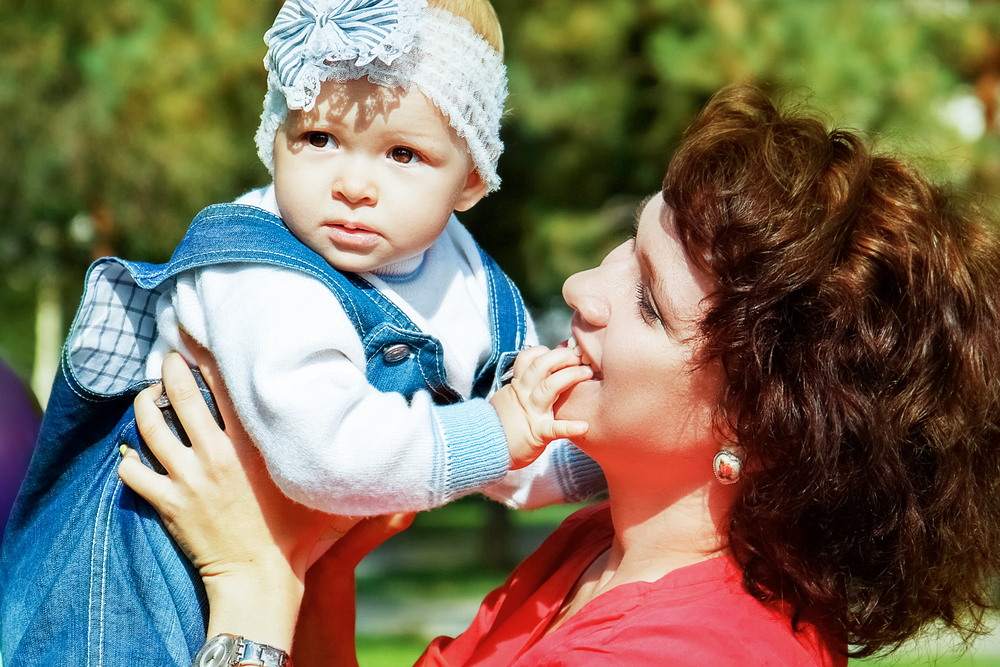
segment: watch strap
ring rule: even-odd
[[[272,646],[252,641],[240,636],[222,633],[208,640],[195,656],[191,667],[292,667],[292,662],[287,652]]]
[[[242,642],[242,651],[239,655],[234,665],[241,667],[292,667],[291,659],[285,651],[272,646],[241,638]]]

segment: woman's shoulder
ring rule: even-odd
[[[728,558],[714,558],[673,572],[656,582],[623,586],[596,599],[549,639],[557,641],[539,643],[545,655],[531,656],[538,664],[579,666],[591,664],[660,665],[666,658],[671,665],[743,666],[747,664],[819,667],[844,667],[848,661],[835,648],[826,644],[809,625],[793,629],[790,617],[781,609],[763,605],[742,588],[740,569]]]
[[[596,557],[610,546],[614,533],[608,503],[607,501],[584,507],[567,517],[540,546],[517,567],[509,578],[504,588],[517,599],[522,595],[526,598],[536,594],[538,588],[552,577],[571,577],[574,581]]]
[[[562,522],[545,541],[537,553],[551,554],[555,552],[597,549],[601,551],[609,546],[614,533],[609,501],[600,502],[583,507],[566,518]]]
[[[692,656],[691,664],[734,665],[790,665],[816,667],[846,667],[847,659],[838,648],[827,643],[811,625],[801,623],[794,628],[788,607],[763,604],[743,589],[741,569],[730,557],[718,557],[677,570],[651,585],[637,600],[633,613],[627,614],[620,625],[621,640],[634,641],[647,636],[661,638],[666,649]]]

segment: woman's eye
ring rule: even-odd
[[[310,145],[319,148],[331,147],[335,145],[335,142],[333,138],[330,134],[323,132],[310,132],[305,136]]]
[[[403,164],[409,164],[419,162],[419,158],[413,150],[403,147],[395,147],[390,152],[390,156],[393,161]]]
[[[657,322],[662,323],[662,319],[656,309],[647,287],[639,282],[636,289],[637,302],[640,316],[648,325]]]

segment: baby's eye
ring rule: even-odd
[[[333,147],[336,143],[334,139],[329,133],[314,131],[307,133],[306,138],[310,145],[318,148]]]
[[[409,164],[419,162],[420,160],[419,156],[411,149],[403,147],[398,147],[391,149],[390,156],[393,161],[403,164]]]

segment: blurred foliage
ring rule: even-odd
[[[566,274],[592,265],[628,234],[636,202],[659,188],[670,154],[693,115],[716,90],[730,82],[752,80],[770,90],[800,98],[807,97],[835,121],[881,137],[887,146],[919,158],[938,177],[953,180],[994,196],[1000,193],[1000,154],[995,126],[989,134],[976,128],[986,120],[975,87],[993,81],[981,93],[997,100],[996,76],[1000,71],[1000,4],[954,0],[495,0],[505,34],[511,93],[506,134],[508,151],[502,159],[503,190],[475,208],[473,213],[514,228],[495,236],[506,241],[490,247],[535,304],[546,305],[556,299]],[[474,230],[481,239],[488,224],[485,220]]]
[[[566,274],[592,265],[627,235],[640,198],[658,189],[671,152],[686,124],[714,91],[729,82],[751,79],[771,90],[809,98],[835,121],[880,136],[890,146],[921,158],[936,174],[994,198],[1000,191],[1000,152],[995,120],[1000,61],[1000,4],[956,0],[494,0],[504,30],[511,92],[503,134],[507,147],[499,168],[505,184],[463,218],[480,241],[514,277],[533,306],[551,308]],[[253,138],[265,86],[262,37],[281,2],[247,3],[229,0],[0,0],[0,313],[0,343],[20,369],[30,365],[34,295],[41,275],[56,276],[64,285],[68,324],[86,266],[92,258],[108,252],[148,261],[164,261],[195,213],[206,204],[228,200],[269,180],[255,155]]]

